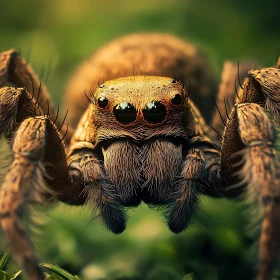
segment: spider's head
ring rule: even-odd
[[[187,138],[192,134],[193,128],[193,119],[190,110],[190,104],[188,100],[188,93],[184,87],[178,82],[173,79],[164,77],[144,76],[133,76],[109,81],[100,86],[94,94],[94,101],[92,107],[92,118],[96,131],[94,140],[97,143],[103,140],[123,138],[130,138],[139,141],[147,140],[153,137],[161,136],[162,137],[180,137]]]

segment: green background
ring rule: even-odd
[[[122,0],[118,1],[108,0],[99,1],[81,0],[25,0],[0,0],[0,51],[12,48],[19,50],[23,56],[27,58],[35,70],[46,84],[56,105],[60,102],[68,80],[79,64],[90,55],[92,51],[107,42],[121,35],[143,31],[160,31],[175,34],[194,43],[206,52],[216,72],[217,82],[224,60],[229,59],[236,61],[246,59],[253,59],[265,66],[274,65],[280,50],[280,24],[279,15],[280,1],[271,1],[173,0],[148,0],[136,1]],[[106,231],[98,220],[92,218],[90,209],[70,207],[62,204],[52,210],[41,213],[40,220],[46,221],[39,235],[32,234],[41,261],[57,264],[85,279],[183,279],[241,279],[252,279],[254,264],[257,258],[252,247],[254,242],[248,225],[253,219],[243,204],[237,201],[216,200],[203,197],[201,208],[192,226],[182,234],[175,235],[168,231],[160,214],[144,205],[129,211],[128,229],[120,236],[116,236]],[[1,253],[8,249],[1,241]],[[12,268],[19,268],[12,261]]]

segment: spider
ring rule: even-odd
[[[222,134],[222,142],[205,121],[196,106],[200,107],[205,118],[210,119],[211,95],[213,88],[213,76],[207,62],[193,45],[167,34],[134,34],[115,40],[95,53],[81,66],[66,92],[65,103],[69,111],[68,120],[69,126],[59,120],[45,87],[20,55],[13,50],[0,53],[0,134],[6,138],[13,151],[13,159],[0,190],[0,217],[2,228],[10,242],[15,257],[24,268],[30,279],[43,280],[43,276],[27,235],[22,217],[28,213],[29,205],[42,204],[58,200],[71,205],[87,205],[99,213],[100,217],[109,230],[118,234],[126,229],[126,208],[138,206],[141,202],[164,207],[167,225],[172,232],[179,233],[187,228],[199,203],[200,194],[216,197],[244,197],[252,205],[258,205],[261,228],[259,251],[260,258],[257,279],[262,280],[269,279],[275,258],[279,224],[280,197],[278,157],[276,147],[278,137],[280,90],[280,59],[275,67],[249,71],[246,65],[238,66],[230,62],[225,63],[217,99],[219,109],[214,112],[212,125],[218,134]],[[238,91],[234,89],[238,70],[243,82]],[[235,100],[231,106],[229,100]]]

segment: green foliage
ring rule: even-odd
[[[19,270],[15,272],[10,276],[8,274],[5,270],[8,261],[9,255],[9,253],[5,253],[1,259],[0,262],[0,280],[12,280],[17,279],[20,274],[21,274],[21,270]]]
[[[5,267],[7,263],[9,254],[7,253],[5,253],[1,259],[0,262],[0,270],[3,270]]]
[[[238,279],[237,276],[244,275],[244,279],[249,279],[253,273],[253,259],[245,259],[248,248],[252,242],[244,233],[245,220],[241,219],[244,208],[239,205],[222,200],[205,199],[203,211],[198,211],[196,218],[198,222],[194,222],[192,227],[179,235],[175,235],[168,231],[159,213],[150,209],[146,206],[142,205],[134,211],[129,211],[130,218],[127,229],[123,234],[116,236],[104,230],[101,225],[99,220],[92,220],[91,214],[84,209],[76,209],[61,205],[58,209],[49,212],[49,223],[37,242],[37,246],[42,249],[40,259],[46,259],[46,255],[54,263],[55,263],[87,280],[94,279],[162,279],[163,275],[168,275],[169,279],[181,279],[184,274],[193,273],[194,279],[208,279],[221,279],[231,271],[227,279]],[[220,209],[232,209],[221,214]],[[48,247],[43,245],[48,239]]]
[[[40,265],[40,266],[48,269],[52,271],[51,275],[46,273],[46,278],[44,279],[53,280],[63,280],[61,279],[68,280],[79,280],[81,279],[77,276],[73,275],[67,271],[56,265],[48,264],[44,264],[46,263]]]
[[[41,267],[46,268],[51,271],[49,275],[49,273],[45,273],[45,279],[52,280],[82,280],[77,276],[73,275],[60,267],[58,265],[46,264],[44,263],[40,265]],[[5,253],[1,259],[0,262],[0,280],[13,280],[18,278],[22,271],[20,270],[19,270],[15,272],[10,277],[8,274],[5,270],[9,257],[9,253]]]

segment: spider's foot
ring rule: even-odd
[[[126,222],[127,218],[119,197],[114,186],[109,182],[105,179],[101,179],[99,183],[99,189],[97,198],[95,191],[89,192],[89,200],[96,200],[97,209],[107,229],[111,231],[116,234],[122,233],[126,228]],[[94,187],[91,189],[94,190]]]
[[[106,201],[108,202],[103,202],[101,207],[100,210],[101,216],[107,228],[111,231],[116,234],[119,234],[123,232],[126,228],[126,216],[123,209],[122,210],[118,204],[119,203],[110,202]]]
[[[99,205],[100,213],[103,220],[108,229],[112,231],[113,233],[118,234],[122,233],[125,230],[126,226],[126,216],[124,210],[121,205],[119,197],[115,189],[115,187],[105,180],[104,181],[101,186],[101,190],[100,194]]]
[[[175,233],[179,233],[186,229],[191,221],[192,218],[195,211],[196,206],[198,202],[195,190],[195,185],[196,185],[195,181],[189,180],[183,180],[178,182],[177,182],[176,186],[175,191],[170,198],[171,203],[169,205],[168,209],[165,214],[166,219],[168,226],[171,231]]]

